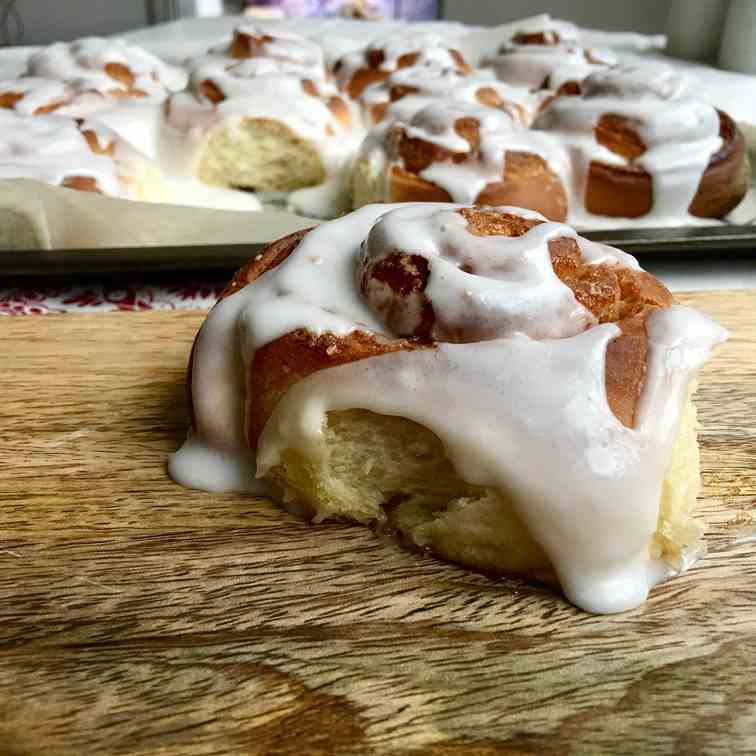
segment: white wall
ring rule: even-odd
[[[444,0],[445,17],[472,24],[491,25],[523,17],[547,12],[555,17],[564,18],[586,27],[610,30],[621,30],[651,33],[664,33],[669,6],[665,0]]]
[[[22,43],[28,45],[44,44],[59,40],[68,40],[87,35],[112,34],[147,25],[147,0],[17,0],[16,6],[23,22],[25,31]]]

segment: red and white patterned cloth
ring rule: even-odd
[[[131,282],[123,284],[90,284],[71,286],[50,287],[39,289],[30,287],[0,288],[0,315],[20,315],[130,311],[182,309],[209,309],[217,300],[227,281],[185,282],[173,285],[155,285]]]

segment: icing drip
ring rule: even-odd
[[[184,71],[165,63],[142,48],[127,43],[123,40],[89,37],[69,43],[57,42],[32,55],[28,61],[27,75],[63,81],[78,92],[96,92],[104,96],[136,97],[161,100],[170,92],[182,89],[186,82],[186,75]]]
[[[616,326],[607,323],[566,339],[537,341],[517,338],[469,344],[440,344],[436,349],[386,354],[315,373],[294,386],[282,399],[265,427],[258,449],[258,475],[264,475],[288,447],[316,456],[322,454],[321,435],[326,412],[358,407],[414,419],[438,435],[457,471],[470,483],[498,487],[513,495],[520,516],[551,559],[567,598],[585,610],[604,613],[632,609],[644,601],[661,568],[649,558],[648,545],[657,525],[659,497],[685,390],[672,391],[669,385],[650,393],[649,422],[634,430],[623,427],[610,412],[605,399],[604,361],[607,344],[619,333]],[[675,372],[676,385],[684,384],[723,334],[713,323],[683,307],[653,314],[652,325],[666,336],[652,343],[652,358]],[[683,365],[674,365],[678,349],[687,354]]]
[[[194,349],[192,390],[197,434],[171,459],[171,475],[183,484],[225,490],[249,487],[243,468],[251,462],[245,436],[245,379],[257,349],[298,328],[343,336],[356,330],[392,338],[355,285],[355,268],[362,254],[377,260],[393,245],[403,245],[431,261],[431,299],[460,315],[457,267],[470,252],[490,290],[493,311],[507,311],[510,324],[485,342],[435,344],[430,348],[388,353],[312,373],[287,391],[266,423],[256,453],[258,478],[265,475],[289,447],[320,459],[326,452],[322,437],[326,412],[358,408],[413,419],[438,435],[459,475],[470,483],[503,489],[511,497],[520,517],[550,558],[568,598],[581,608],[597,612],[621,611],[639,605],[665,568],[651,559],[648,548],[657,524],[660,494],[688,382],[726,332],[704,316],[682,306],[656,310],[648,317],[648,369],[635,428],[624,427],[615,417],[606,401],[605,364],[607,345],[620,334],[617,325],[573,321],[577,308],[549,309],[563,295],[543,267],[543,243],[552,234],[576,238],[565,226],[545,223],[517,239],[496,235],[481,242],[450,218],[458,206],[426,204],[397,206],[372,205],[311,231],[284,262],[215,306],[200,332]],[[638,267],[630,256],[578,239],[585,261]],[[546,307],[535,307],[530,295],[539,298],[546,287]],[[555,326],[561,338],[539,338]],[[519,297],[506,285],[520,280]]]
[[[436,145],[453,153],[471,153],[471,157],[463,161],[441,160],[435,161],[419,173],[420,177],[444,189],[455,202],[472,205],[486,186],[503,179],[507,152],[520,152],[538,155],[560,177],[568,172],[567,155],[558,141],[548,134],[528,130],[504,111],[473,104],[438,102],[416,113],[406,125],[398,122],[392,128],[402,130],[406,136]],[[401,165],[401,159],[393,150],[393,140],[385,136],[388,132],[379,132],[365,146],[366,155],[375,150],[385,156],[375,160],[384,162],[386,172],[394,165]],[[470,142],[458,134],[457,125],[460,119],[473,119],[478,123],[479,143],[473,154]]]
[[[536,119],[534,127],[553,135],[566,145],[572,157],[571,209],[583,208],[590,164],[596,162],[612,166],[633,164],[641,167],[652,176],[653,206],[647,218],[653,224],[663,225],[677,222],[696,222],[687,211],[711,158],[722,146],[718,113],[713,107],[688,96],[689,84],[669,69],[656,64],[652,66],[626,67],[596,73],[585,79],[583,96],[556,98]],[[607,114],[627,119],[646,150],[632,161],[600,144],[596,139],[595,130],[600,118]]]

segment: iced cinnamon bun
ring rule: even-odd
[[[570,210],[572,221],[584,225],[597,225],[602,217],[642,219],[646,225],[683,225],[723,217],[740,202],[749,187],[750,173],[743,135],[729,116],[692,96],[690,83],[666,67],[656,64],[652,66],[625,66],[593,74],[584,81],[582,96],[554,99],[535,120],[534,127],[557,138],[565,144],[571,156]]]
[[[639,606],[655,583],[684,568],[701,539],[702,525],[692,517],[699,480],[695,409],[690,399],[697,371],[727,333],[701,313],[675,304],[669,291],[625,253],[581,239],[570,227],[518,209],[416,204],[399,206],[371,205],[333,222],[276,241],[238,273],[196,337],[190,364],[192,428],[184,447],[169,460],[169,472],[182,485],[216,491],[254,491],[262,479],[278,497],[315,520],[344,519],[373,525],[409,545],[475,569],[537,577],[559,586],[572,603],[592,612],[616,612]]]
[[[514,35],[512,39],[500,47],[497,55],[484,60],[483,65],[491,68],[502,81],[536,90],[549,90],[556,96],[580,94],[582,82],[588,75],[617,64],[617,58],[611,51],[585,48],[577,44],[577,36],[570,33],[572,26],[563,24],[534,30],[524,30]]]
[[[424,107],[439,101],[476,104],[502,110],[525,126],[530,125],[544,99],[526,88],[513,86],[496,80],[490,71],[482,70],[469,74],[462,73],[452,68],[443,68],[434,64],[401,69],[393,73],[385,81],[367,87],[361,98],[368,122],[374,125],[386,119],[393,121],[406,121]]]
[[[30,77],[21,78],[0,81],[0,107],[5,109],[12,110],[24,115],[43,115],[55,112],[63,112],[71,105],[77,94],[63,82],[55,80]]]
[[[568,158],[559,141],[548,134],[530,131],[510,114],[502,110],[471,104],[438,102],[421,110],[405,123],[398,121],[374,130],[367,138],[356,162],[353,177],[353,201],[355,207],[376,202],[453,202],[490,205],[512,204],[533,209],[553,220],[565,220],[567,216],[567,195],[563,180]]]
[[[325,67],[323,50],[319,45],[299,35],[278,30],[272,33],[252,25],[242,25],[235,29],[231,40],[228,44],[212,48],[209,53],[239,60],[254,58],[262,58],[284,64],[298,66],[300,70],[313,77],[321,78],[325,76]]]
[[[447,40],[437,34],[426,34],[413,37],[401,37],[375,42],[362,51],[347,53],[334,64],[333,73],[340,88],[354,99],[359,99],[367,86],[385,80],[395,71],[416,66],[422,67],[430,64],[445,69],[451,69],[463,74],[472,71],[459,51],[449,46]]]
[[[244,59],[209,57],[201,60],[191,73],[189,89],[170,98],[165,107],[167,128],[166,137],[180,153],[184,172],[194,175],[207,184],[242,188],[263,192],[289,192],[319,186],[326,190],[322,212],[308,208],[311,214],[337,213],[349,206],[344,187],[343,174],[363,135],[360,116],[356,108],[327,79],[302,77],[298,64],[258,57]]]
[[[152,201],[161,201],[166,197],[161,175],[153,165],[106,127],[92,120],[67,118],[55,115],[24,116],[7,109],[0,109],[0,179],[27,178],[82,191],[95,192],[114,197]]]
[[[93,37],[87,37],[69,43],[57,42],[33,54],[28,61],[26,75],[65,82],[67,86],[79,93],[89,93],[109,101],[162,101],[171,92],[182,89],[186,82],[186,74],[183,70],[167,64],[145,50],[122,40]]]

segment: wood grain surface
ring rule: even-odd
[[[700,507],[708,523],[709,553],[692,571],[656,589],[645,606],[622,615],[599,617],[580,612],[543,587],[478,575],[395,547],[362,527],[333,524],[309,526],[263,500],[182,490],[165,476],[165,456],[181,442],[186,426],[184,368],[193,335],[204,316],[200,311],[28,317],[1,321],[0,419],[0,754],[429,754],[433,756],[547,753],[756,753],[756,544],[738,538],[756,519],[756,321],[756,291],[684,296],[732,329],[734,338],[720,350],[700,381],[704,491]]]

